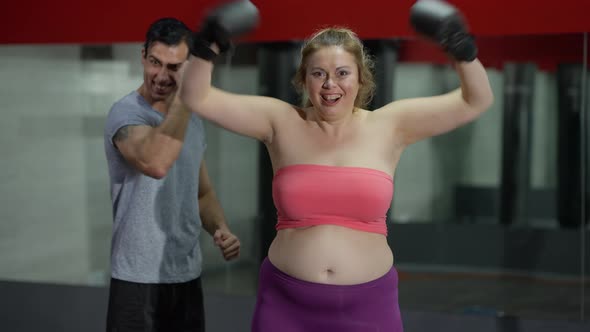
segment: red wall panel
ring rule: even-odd
[[[78,0],[28,1],[13,1],[6,2],[0,12],[0,43],[109,43],[142,41],[146,26],[156,18],[164,16],[176,16],[191,26],[196,26],[207,7],[220,2],[220,0],[105,0],[90,2]],[[403,37],[413,35],[408,26],[409,9],[415,0],[341,0],[337,1],[319,0],[253,0],[261,11],[261,23],[257,30],[246,39],[253,41],[278,41],[304,38],[317,28],[327,25],[344,25],[356,30],[362,38]],[[474,33],[479,36],[572,33],[590,31],[589,0],[449,0],[464,12]]]

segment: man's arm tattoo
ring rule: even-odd
[[[113,139],[114,142],[120,142],[125,140],[129,137],[130,133],[130,126],[125,126],[121,128],[120,128],[114,136]]]

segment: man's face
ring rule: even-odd
[[[163,101],[176,92],[181,75],[182,69],[187,60],[189,49],[185,42],[178,45],[171,46],[158,42],[154,42],[149,48],[142,51],[142,62],[144,70],[144,85],[146,89],[147,98],[152,102]]]

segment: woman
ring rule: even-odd
[[[327,28],[316,33],[303,44],[301,62],[294,81],[306,100],[305,107],[298,107],[273,98],[233,94],[211,87],[212,58],[197,49],[186,68],[181,98],[192,111],[230,131],[254,138],[264,143],[269,152],[274,171],[273,196],[278,212],[277,234],[261,267],[257,304],[252,327],[253,331],[403,331],[397,298],[397,274],[393,265],[393,255],[386,239],[385,217],[392,199],[394,173],[402,151],[409,145],[420,140],[452,130],[475,119],[491,105],[493,97],[484,67],[475,57],[476,49],[457,12],[445,3],[442,7],[417,4],[412,13],[412,22],[419,32],[446,31],[440,43],[454,60],[461,87],[453,92],[438,96],[396,101],[371,112],[364,109],[371,98],[374,88],[371,63],[359,39],[352,31],[342,28]],[[211,49],[218,52],[217,41],[212,39]]]

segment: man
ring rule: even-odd
[[[202,227],[211,235],[227,261],[239,256],[240,242],[230,231],[224,219],[223,213],[209,179],[203,155],[206,147],[202,121],[185,108],[176,95],[184,67],[189,55],[189,45],[193,45],[193,34],[181,21],[171,18],[163,18],[153,23],[148,29],[141,59],[144,70],[143,85],[115,103],[110,110],[105,127],[105,150],[109,169],[114,222],[111,251],[111,279],[107,320],[107,331],[204,331],[204,315],[201,279],[202,258],[199,241],[199,235]]]

